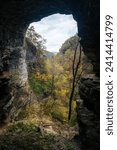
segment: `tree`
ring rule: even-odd
[[[63,56],[64,62],[63,64],[64,70],[67,70],[71,76],[70,78],[71,82],[69,81],[71,83],[69,99],[69,110],[68,119],[69,121],[71,117],[72,107],[72,101],[78,98],[79,97],[78,88],[78,83],[81,77],[86,75],[90,73],[92,69],[92,65],[91,64],[88,60],[86,56],[84,54],[82,50],[82,48],[79,41],[80,41],[80,38],[76,35],[72,37],[65,41],[59,51],[60,51],[61,55]]]
[[[73,77],[72,82],[72,87],[70,96],[69,101],[69,109],[68,120],[70,120],[71,116],[72,106],[72,102],[74,95],[75,89],[77,84],[75,83],[77,83],[76,78],[77,80],[77,75],[78,71],[81,61],[81,53],[82,51],[81,46],[78,40],[74,53],[73,63],[72,72]],[[79,45],[79,56],[77,60],[77,55],[78,47]],[[80,76],[79,77],[80,79]]]
[[[31,68],[29,69],[34,71],[32,72],[38,72],[38,71],[43,73],[44,71],[45,73],[45,62],[44,53],[46,50],[46,49],[45,45],[46,41],[40,34],[36,32],[34,26],[30,26],[27,30],[26,34],[26,38],[30,40],[35,46],[37,51],[36,54],[36,59],[33,66],[37,66],[36,67],[32,67],[32,70]],[[32,64],[29,65],[32,66]]]
[[[27,31],[26,33],[26,37],[30,39],[32,43],[36,46],[37,49],[42,50],[46,50],[46,48],[44,44],[46,43],[46,39],[42,38],[42,36],[36,32],[34,26],[30,26]]]
[[[58,87],[57,88],[56,84],[59,79],[61,74],[63,74],[63,68],[59,63],[57,60],[57,56],[52,56],[52,57],[47,59],[46,62],[47,73],[51,75],[51,95],[54,99],[55,94],[56,96],[55,91]]]

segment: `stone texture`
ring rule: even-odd
[[[35,22],[33,21],[38,21],[44,17],[55,13],[72,14],[74,18],[78,23],[79,36],[82,38],[81,43],[84,49],[84,51],[87,56],[91,61],[94,66],[94,71],[98,77],[99,75],[99,65],[100,57],[99,53],[100,43],[99,44],[100,38],[100,8],[99,10],[100,5],[99,0],[39,0],[22,0],[24,1],[18,0],[2,0],[0,3],[0,121],[2,122],[6,117],[3,109],[7,103],[11,100],[14,94],[12,86],[16,89],[18,83],[13,73],[18,73],[18,79],[20,79],[20,83],[18,87],[22,88],[22,82],[24,85],[27,81],[27,76],[26,59],[25,61],[26,53],[25,49],[23,46],[24,41],[24,37],[26,30],[30,23]],[[81,140],[83,144],[82,150],[86,150],[90,149],[95,150],[99,149],[99,89],[99,82],[97,82],[97,79],[91,79],[87,78],[81,80],[79,90],[80,88],[80,93],[82,100],[83,98],[84,104],[79,110],[78,108],[78,118],[80,129],[80,134]],[[86,98],[89,96],[91,98]]]
[[[26,50],[26,60],[27,64],[28,62],[32,62],[31,63],[36,61],[37,59],[36,55],[37,57],[37,50],[35,46],[30,40],[31,39],[25,38],[24,46]]]
[[[100,85],[99,78],[94,77],[92,78],[82,78],[80,82],[79,89],[79,93],[82,100],[81,100],[77,106],[77,110],[78,118],[80,136],[79,137],[81,141],[81,145],[82,149],[91,150],[99,150],[100,148],[100,135],[99,137],[100,129],[100,94]]]

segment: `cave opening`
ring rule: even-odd
[[[0,44],[1,42],[0,51],[0,115],[0,122],[3,124],[4,120],[8,123],[10,119],[15,121],[19,120],[27,115],[24,110],[26,104],[30,105],[29,102],[30,100],[35,98],[27,85],[27,80],[28,72],[26,66],[26,46],[27,48],[29,43],[35,54],[35,49],[33,45],[29,42],[28,44],[24,43],[24,38],[26,30],[28,26],[31,22],[38,21],[45,17],[55,13],[67,14],[72,14],[78,25],[79,34],[81,38],[80,42],[83,46],[83,50],[86,55],[90,60],[93,65],[93,73],[80,79],[79,84],[80,95],[83,101],[82,105],[77,104],[77,119],[79,123],[80,128],[79,133],[80,131],[79,137],[75,137],[78,143],[80,136],[80,139],[82,150],[99,150],[99,59],[99,48],[100,46],[99,41],[100,37],[99,30],[99,15],[100,17],[99,8],[99,0],[92,1],[92,0],[85,1],[77,0],[56,0],[52,1],[44,0],[15,1],[15,0],[10,1],[6,0],[1,5],[1,17],[2,23],[0,27],[1,30],[0,35]],[[56,148],[51,147],[50,143],[54,142],[55,144],[60,138],[54,139],[51,136],[43,138],[40,138],[38,132],[41,129],[32,125],[33,119],[30,123],[25,120],[24,124],[21,122],[15,122],[12,127],[8,130],[9,136],[7,140],[11,141],[5,145],[2,140],[3,139],[7,138],[7,133],[0,137],[0,142],[1,149],[29,149],[26,145],[33,149],[48,149],[48,147],[51,149],[61,149],[60,145]],[[45,139],[49,139],[49,146],[43,148],[44,145],[40,145],[45,142]],[[33,116],[33,112],[37,109],[30,108],[28,105],[27,109]],[[18,133],[18,136],[14,138],[14,133]],[[32,61],[31,65],[35,68],[35,64]],[[23,130],[25,130],[27,136],[24,135]],[[32,132],[34,133],[36,138],[33,138]],[[37,143],[38,139],[40,139],[41,143]],[[67,145],[69,150],[71,147],[71,145]],[[39,106],[35,104],[35,108]],[[49,89],[45,88],[46,92]],[[38,114],[40,112],[34,112]],[[59,114],[53,114],[56,116]],[[67,140],[65,143],[69,143]],[[50,130],[52,131],[51,125]],[[41,76],[36,76],[39,78]],[[1,95],[1,90],[3,92]],[[64,132],[65,127],[63,127]],[[33,60],[35,59],[33,56]],[[7,144],[7,148],[5,147]],[[63,138],[60,139],[64,140]]]

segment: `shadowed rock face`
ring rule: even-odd
[[[100,148],[99,142],[100,140],[99,136],[100,130],[100,102],[99,104],[100,94],[99,79],[98,77],[95,77],[91,78],[82,78],[79,84],[79,92],[80,96],[83,101],[80,102],[79,106],[77,105],[78,122],[80,127],[79,133],[80,131],[80,137],[82,141],[83,144],[82,145],[83,149],[90,150],[99,150]]]
[[[25,33],[27,28],[29,24],[35,21],[38,21],[44,17],[56,13],[68,14],[72,14],[74,18],[78,23],[78,33],[82,40],[81,41],[85,53],[92,62],[94,66],[94,72],[99,77],[99,54],[100,42],[99,44],[100,36],[100,24],[99,20],[100,15],[99,4],[99,0],[39,0],[22,0],[24,1],[18,0],[2,0],[0,3],[0,118],[1,122],[7,117],[4,112],[4,108],[6,104],[10,101],[13,95],[13,91],[12,87],[20,87],[24,86],[27,81],[27,67],[25,59],[26,57],[26,51],[23,45]],[[99,129],[92,131],[92,127],[95,128],[99,128],[99,82],[97,82],[93,79],[82,79],[80,86],[80,93],[81,97],[84,101],[84,105],[81,105],[78,111],[80,129],[80,137],[82,142],[83,148],[81,148],[86,150],[89,149],[92,144],[92,150],[96,150],[99,149],[99,133]],[[94,117],[90,122],[90,117],[83,118],[83,114],[86,115],[88,110],[90,115]],[[18,79],[14,81],[14,71],[17,74],[18,71]],[[90,93],[89,98],[87,98],[87,92]],[[91,144],[87,145],[86,140],[88,143],[89,139]],[[94,97],[94,93],[96,93],[97,97]],[[94,136],[94,140],[92,140]]]

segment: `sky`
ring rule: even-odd
[[[40,21],[39,22],[35,22],[29,25],[31,26],[33,25],[35,29],[36,32],[40,34],[43,38],[47,40],[46,44],[45,45],[48,51],[53,52],[58,52],[60,48],[65,41],[66,40],[70,37],[76,34],[77,32],[77,24],[75,20],[74,20],[72,15],[56,14],[49,16],[44,18]]]

